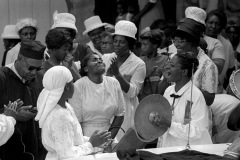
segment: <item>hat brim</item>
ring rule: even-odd
[[[58,24],[56,25],[54,25],[50,28],[52,29],[60,27],[59,28],[61,27],[64,28],[70,28],[75,30],[77,34],[78,31],[76,27],[72,25]]]
[[[95,29],[102,27],[104,27],[108,25],[107,23],[103,23],[98,25],[97,25],[91,28],[87,29],[83,32],[83,35],[85,35],[89,32]]]
[[[4,39],[19,39],[21,38],[17,35],[2,35],[1,38]]]
[[[136,40],[136,38],[125,34],[119,33],[112,33],[113,36],[116,35],[124,36],[132,38]]]

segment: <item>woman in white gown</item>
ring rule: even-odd
[[[104,76],[103,75],[105,71],[105,65],[103,62],[101,57],[96,53],[91,53],[84,58],[81,64],[81,69],[80,73],[82,77],[74,83],[74,88],[75,90],[73,96],[69,101],[69,102],[73,108],[76,115],[83,129],[83,135],[88,136],[92,134],[96,130],[110,130],[112,134],[112,138],[115,137],[123,121],[124,109],[124,103],[122,91],[119,82],[115,78]],[[112,125],[110,122],[114,118]]]
[[[43,84],[44,88],[40,94],[38,99],[37,104],[38,113],[35,119],[39,121],[39,125],[42,130],[42,142],[44,146],[48,152],[45,160],[55,160],[69,158],[73,158],[89,154],[93,152],[93,148],[101,145],[109,140],[111,136],[109,132],[105,131],[101,132],[95,131],[90,138],[83,136],[81,127],[76,117],[72,108],[67,102],[68,99],[72,97],[74,91],[73,82],[72,83],[73,78],[71,73],[66,67],[62,66],[54,66],[48,70],[45,74],[43,78]]]

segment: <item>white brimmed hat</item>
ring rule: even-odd
[[[93,30],[107,25],[107,23],[102,23],[102,22],[99,16],[93,16],[89,18],[84,21],[84,24],[86,29],[83,33],[83,35],[85,35],[89,32]]]
[[[75,16],[69,13],[58,13],[56,10],[53,15],[54,24],[53,25],[51,28],[52,29],[59,27],[68,28],[74,29],[77,33],[78,32],[77,28],[75,24],[76,23],[76,19]]]
[[[235,70],[237,71],[234,71],[230,77],[229,81],[229,85],[232,91],[239,100],[240,98],[240,70]]]
[[[207,16],[206,12],[202,9],[197,7],[189,7],[185,10],[185,14],[186,18],[189,18],[194,20],[204,25],[206,25],[205,22],[206,16]]]
[[[130,37],[134,39],[136,39],[135,36],[137,32],[137,28],[136,28],[135,24],[129,21],[123,20],[121,20],[117,22],[115,26],[115,33],[114,31],[113,35],[120,35]]]
[[[16,25],[6,25],[4,28],[2,35],[1,33],[1,38],[4,39],[20,39],[19,35],[16,29]]]
[[[23,18],[25,19],[21,19],[17,22],[16,27],[16,28],[18,32],[22,29],[26,27],[33,27],[37,29],[37,21],[35,19],[29,18]]]

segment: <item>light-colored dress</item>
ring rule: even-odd
[[[44,146],[48,152],[46,158],[46,160],[57,160],[62,159],[73,158],[89,154],[93,152],[93,148],[92,143],[88,142],[89,138],[83,136],[81,127],[75,115],[73,110],[70,105],[66,103],[67,108],[62,108],[62,107],[58,105],[50,112],[43,125],[42,130],[42,142]]]
[[[14,131],[14,125],[16,124],[16,120],[12,117],[10,116],[6,116],[2,114],[0,114],[0,146],[6,143],[11,136],[13,135]]]
[[[19,41],[19,43],[15,45],[12,49],[8,51],[6,58],[5,66],[6,65],[13,63],[16,59],[17,59],[19,51],[20,51],[21,44]]]
[[[173,108],[173,113],[171,126],[169,129],[163,136],[159,138],[158,147],[163,147],[184,146],[187,144],[188,136],[188,131],[190,134],[189,135],[190,145],[212,144],[211,136],[208,131],[209,127],[209,115],[208,109],[206,105],[205,100],[200,90],[194,85],[192,91],[192,107],[190,111],[191,116],[190,127],[190,133],[189,131],[189,123],[184,123],[186,112],[186,108],[188,101],[191,102],[191,81],[190,81],[182,87],[177,93],[175,90],[175,84],[167,88],[164,94],[164,96],[169,102],[172,107],[174,97],[170,97],[171,93],[172,94],[180,95],[181,97],[176,99]]]
[[[137,95],[138,95],[140,91],[144,81],[146,74],[146,66],[143,60],[142,60],[133,53],[131,51],[129,56],[125,61],[119,68],[119,70],[122,76],[124,76],[126,80],[130,83],[130,87],[127,93],[123,92],[124,99],[126,106],[125,104],[124,110],[125,108],[124,121],[122,125],[122,127],[126,132],[130,127],[134,127],[134,115],[136,108],[137,107],[139,103]],[[104,63],[106,64],[106,73],[111,63],[111,59],[116,56],[115,52],[110,54],[104,54],[102,58]],[[117,139],[118,140],[120,140],[124,134],[123,132],[118,132]]]
[[[213,135],[213,139],[218,143],[231,143],[240,136],[240,131],[233,131],[228,129],[227,124],[229,116],[233,109],[235,109],[240,102],[240,100],[230,95],[224,94],[216,94],[215,97],[213,104],[210,106],[212,109],[214,117],[216,127],[217,131],[217,134]]]
[[[193,80],[196,87],[203,91],[207,91],[210,93],[217,93],[218,85],[218,71],[217,67],[214,63],[205,53],[202,49],[198,48],[199,50],[199,54],[198,52],[197,58],[199,62],[199,65],[197,70],[194,74],[194,78]]]
[[[225,62],[224,67],[220,75],[219,74],[219,79],[222,84],[223,84],[225,77],[226,79],[226,74],[228,70],[229,69],[233,68],[235,64],[234,50],[233,49],[231,42],[225,38],[221,35],[218,35],[218,40],[222,43],[225,55]]]
[[[91,136],[95,130],[108,130],[110,127],[110,121],[116,116],[124,116],[124,104],[123,95],[119,83],[115,78],[103,76],[103,82],[100,84],[93,83],[86,75],[74,83],[74,92],[73,96],[69,101],[69,102],[73,108],[75,113],[78,120],[81,124],[83,131],[83,136]]]

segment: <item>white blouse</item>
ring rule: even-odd
[[[44,146],[48,152],[46,158],[46,160],[56,160],[60,159],[73,158],[89,154],[93,152],[93,148],[92,143],[88,142],[89,138],[83,136],[81,127],[77,120],[77,119],[71,107],[67,102],[66,104],[67,108],[62,108],[62,107],[58,105],[51,111],[46,119],[45,123],[43,124],[42,133],[42,142]]]
[[[14,131],[14,125],[16,124],[16,120],[12,117],[10,116],[6,116],[2,114],[0,114],[0,146],[5,144],[12,135],[13,135]]]
[[[208,131],[209,127],[209,115],[208,117],[209,112],[205,102],[205,100],[200,90],[193,84],[192,97],[192,103],[193,101],[192,107],[190,111],[191,118],[190,125],[190,133],[189,130],[189,123],[184,123],[186,106],[188,101],[190,101],[191,91],[191,80],[185,85],[177,92],[175,90],[175,84],[167,88],[164,94],[164,96],[169,102],[172,107],[174,97],[170,97],[171,94],[176,94],[182,97],[175,99],[174,107],[174,113],[172,117],[171,127],[169,129],[163,136],[164,137],[159,138],[158,147],[186,146],[188,138],[188,131],[189,133],[190,146],[191,145],[212,144],[211,136]]]

